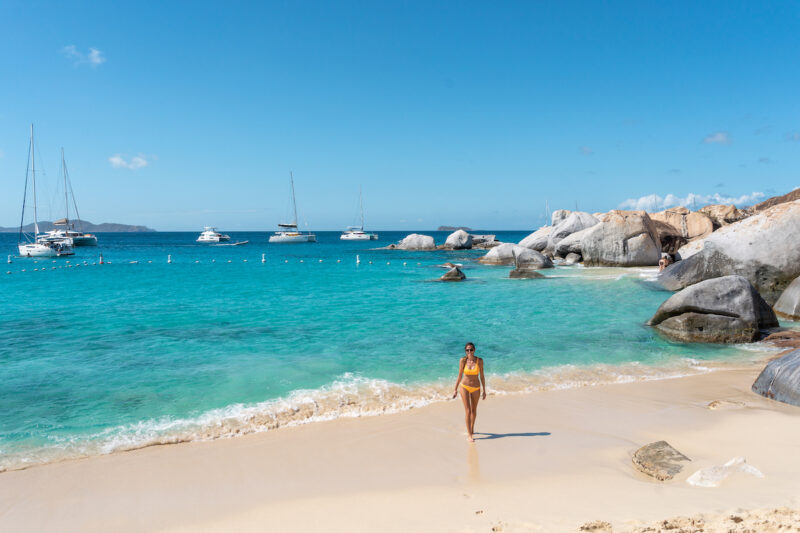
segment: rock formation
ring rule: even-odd
[[[794,279],[789,285],[781,294],[774,307],[775,312],[781,316],[796,321],[800,321],[800,277]]]
[[[599,223],[597,219],[588,213],[580,212],[575,211],[571,213],[564,219],[552,228],[548,236],[547,250],[554,251],[557,244],[566,237],[574,233],[591,227]]]
[[[699,342],[730,343],[753,342],[759,338],[761,329],[779,326],[777,319],[770,307],[747,280],[740,276],[727,276],[704,281],[691,286],[672,296],[662,304],[648,323],[668,337],[681,342]]]
[[[440,281],[462,281],[467,278],[463,273],[457,266],[454,266],[439,278]]]
[[[711,204],[699,209],[698,212],[703,213],[711,219],[715,230],[719,229],[719,228],[744,219],[748,216],[745,212],[738,209],[733,205]]]
[[[458,229],[448,236],[442,248],[454,250],[467,249],[472,249],[473,240],[472,236],[462,229]]]
[[[397,244],[390,245],[386,248],[392,249],[411,250],[433,250],[436,248],[433,237],[419,234],[410,234],[403,239]]]
[[[657,265],[661,255],[661,245],[656,228],[645,211],[625,211],[615,210],[608,213],[605,221],[592,227],[583,237],[581,243],[581,250],[585,266],[650,266]]]
[[[752,386],[753,391],[765,397],[800,407],[800,349],[796,349],[780,358],[770,361],[763,370]]]
[[[674,207],[658,213],[651,214],[650,218],[655,221],[664,222],[677,229],[682,237],[689,241],[700,238],[704,238],[711,234],[714,229],[714,225],[712,219],[703,213],[697,212],[692,212],[684,207]]]
[[[573,211],[565,210],[555,210],[551,215],[551,226],[555,226],[562,221],[567,218]]]
[[[682,235],[680,231],[671,225],[663,221],[653,220],[661,245],[661,251],[672,255],[677,253],[677,251],[687,244],[688,239]]]
[[[633,454],[632,461],[635,467],[640,471],[660,481],[666,481],[671,479],[683,469],[683,463],[691,461],[688,457],[678,451],[665,441],[661,440],[644,446],[639,449]]]
[[[545,226],[540,228],[523,239],[519,243],[519,245],[540,252],[544,250],[547,246],[549,235],[553,228],[553,226]]]
[[[505,243],[492,249],[478,261],[485,264],[504,265],[514,264],[516,259],[516,263],[521,264],[529,265],[531,269],[553,268],[553,264],[551,260],[539,252],[511,243]]]
[[[554,252],[555,256],[561,257],[565,257],[570,254],[577,254],[580,256],[582,253],[582,240],[587,233],[591,228],[591,227],[573,233],[562,239],[555,247]]]
[[[778,204],[758,214],[721,228],[702,241],[702,249],[685,259],[682,248],[679,253],[683,259],[671,265],[657,276],[659,283],[668,290],[677,290],[706,279],[731,275],[741,275],[748,279],[768,303],[776,302],[781,293],[800,273],[800,199],[792,202]],[[586,237],[583,246],[586,260]]]

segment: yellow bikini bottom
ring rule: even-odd
[[[461,386],[470,393],[480,390],[480,387],[473,387],[465,385],[462,382]]]

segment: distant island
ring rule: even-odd
[[[74,221],[74,227],[83,231],[92,233],[113,232],[155,232],[156,230],[144,226],[113,223],[106,223],[96,224],[86,221]],[[54,224],[50,221],[39,222],[39,232],[49,231],[55,228]],[[0,227],[0,233],[11,233],[19,231],[19,227]],[[33,223],[23,226],[23,231],[30,232],[34,231]]]
[[[472,229],[468,227],[458,226],[460,227],[446,226],[439,226],[437,230],[438,231],[450,231],[463,230],[467,232],[473,231],[472,230]]]

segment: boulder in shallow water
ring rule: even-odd
[[[420,234],[410,234],[400,241],[395,247],[396,249],[407,250],[435,250],[435,243],[433,237]]]
[[[576,253],[569,253],[565,258],[565,265],[572,265],[581,261],[581,255]]]
[[[660,481],[665,481],[669,480],[682,471],[685,462],[690,462],[690,459],[678,451],[665,441],[662,440],[643,446],[634,453],[632,460],[635,467],[640,471]]]
[[[463,249],[472,249],[473,240],[472,235],[468,234],[466,231],[459,229],[449,235],[446,240],[444,247],[446,249],[458,250]]]
[[[535,270],[527,268],[516,268],[511,270],[509,274],[509,278],[518,279],[533,279],[544,278],[545,276]]]
[[[703,240],[702,250],[671,265],[659,274],[655,280],[668,290],[678,290],[703,280],[731,275],[739,275],[748,279],[769,304],[775,303],[785,288],[800,275],[800,200],[774,205],[758,214],[721,228]],[[679,253],[683,257],[682,248]]]
[[[557,244],[566,237],[576,232],[592,227],[599,223],[599,220],[588,213],[575,211],[571,213],[563,220],[553,227],[548,236],[548,240],[547,249],[553,251],[555,250]]]
[[[800,321],[800,277],[798,277],[784,290],[774,306],[776,314],[794,321]]]
[[[486,255],[479,259],[480,262],[485,264],[506,265],[518,263],[527,265],[531,269],[553,268],[553,264],[551,260],[539,252],[511,243],[505,243],[490,250]]]
[[[440,281],[462,281],[466,279],[466,277],[463,273],[457,266],[454,266],[439,278]]]
[[[786,355],[769,362],[755,381],[752,387],[753,391],[765,397],[796,406],[800,406],[800,349],[795,349]]]
[[[552,226],[545,226],[540,228],[523,239],[519,243],[519,245],[540,252],[544,250],[547,246],[549,235],[553,228]]]
[[[591,227],[573,233],[561,240],[555,247],[554,252],[556,256],[565,257],[570,254],[582,254],[582,239],[591,228]]]
[[[683,342],[733,343],[752,342],[759,338],[761,329],[779,326],[774,312],[747,280],[740,276],[727,276],[704,281],[691,286],[672,296],[662,304],[648,323],[669,338]]]
[[[661,245],[656,228],[645,211],[627,211],[615,210],[608,213],[604,221],[591,228],[583,237],[581,243],[581,250],[585,266],[652,266],[657,265],[661,256]]]

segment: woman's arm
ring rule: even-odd
[[[482,398],[484,401],[486,398],[486,382],[484,374],[484,369],[483,360],[481,357],[478,362],[479,363],[480,375],[480,383],[481,381],[483,387]]]
[[[464,367],[465,367],[466,357],[462,357],[460,361],[459,366],[459,370],[458,377],[456,382],[455,387],[453,398],[457,397],[458,391],[458,387],[462,379]]]

